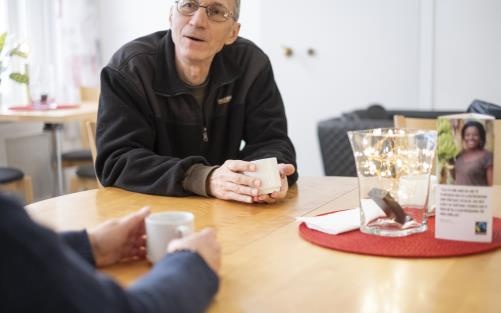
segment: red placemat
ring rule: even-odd
[[[81,106],[78,104],[60,104],[55,107],[34,107],[30,105],[22,106],[17,106],[9,107],[10,110],[19,111],[43,111],[52,110],[69,109],[73,109],[78,108]]]
[[[475,254],[489,251],[501,248],[501,219],[494,217],[493,226],[493,238],[492,243],[483,243],[465,242],[435,239],[435,217],[428,218],[428,230],[422,233],[410,235],[405,237],[385,237],[365,234],[357,230],[337,235],[332,235],[324,233],[308,228],[304,222],[300,224],[299,229],[300,236],[304,239],[310,242],[320,246],[346,252],[370,255],[395,257],[428,258],[455,256]]]

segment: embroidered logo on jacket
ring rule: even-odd
[[[231,101],[232,97],[230,94],[229,96],[227,96],[217,100],[218,105],[222,105],[227,104]]]

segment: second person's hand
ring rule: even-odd
[[[199,232],[189,235],[189,236],[171,241],[167,249],[168,254],[180,250],[189,250],[198,253],[215,273],[218,273],[221,263],[221,248],[217,240],[214,229],[205,228]]]
[[[97,267],[111,265],[124,260],[133,259],[141,259],[145,257],[146,251],[145,226],[144,221],[150,212],[148,206],[141,209],[124,217],[110,220],[88,231],[89,239]]]

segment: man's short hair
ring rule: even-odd
[[[238,21],[239,17],[240,9],[240,0],[235,0],[234,19]]]

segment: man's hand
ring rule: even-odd
[[[253,201],[259,203],[275,203],[277,200],[282,199],[287,195],[288,189],[288,183],[287,176],[294,174],[295,170],[294,166],[290,164],[286,164],[280,163],[278,166],[281,178],[281,182],[282,182],[280,191],[272,193],[268,195],[261,195],[253,197]]]
[[[221,262],[221,249],[216,237],[215,230],[206,228],[201,231],[186,237],[171,241],[166,252],[170,253],[179,250],[184,250],[186,249],[198,253],[213,271],[217,273],[219,270]]]
[[[249,203],[253,203],[253,197],[258,196],[258,189],[261,184],[260,180],[255,178],[244,175],[243,172],[252,172],[256,171],[256,167],[254,163],[238,160],[228,160],[223,165],[212,172],[209,178],[208,194],[216,198],[226,200],[232,200]]]
[[[144,219],[149,215],[149,208],[143,208],[138,211],[122,218],[110,220],[89,231],[88,230],[89,239],[91,244],[92,250],[97,266],[104,266],[111,265],[123,260],[134,259],[141,259],[145,257],[146,253],[146,244]]]

